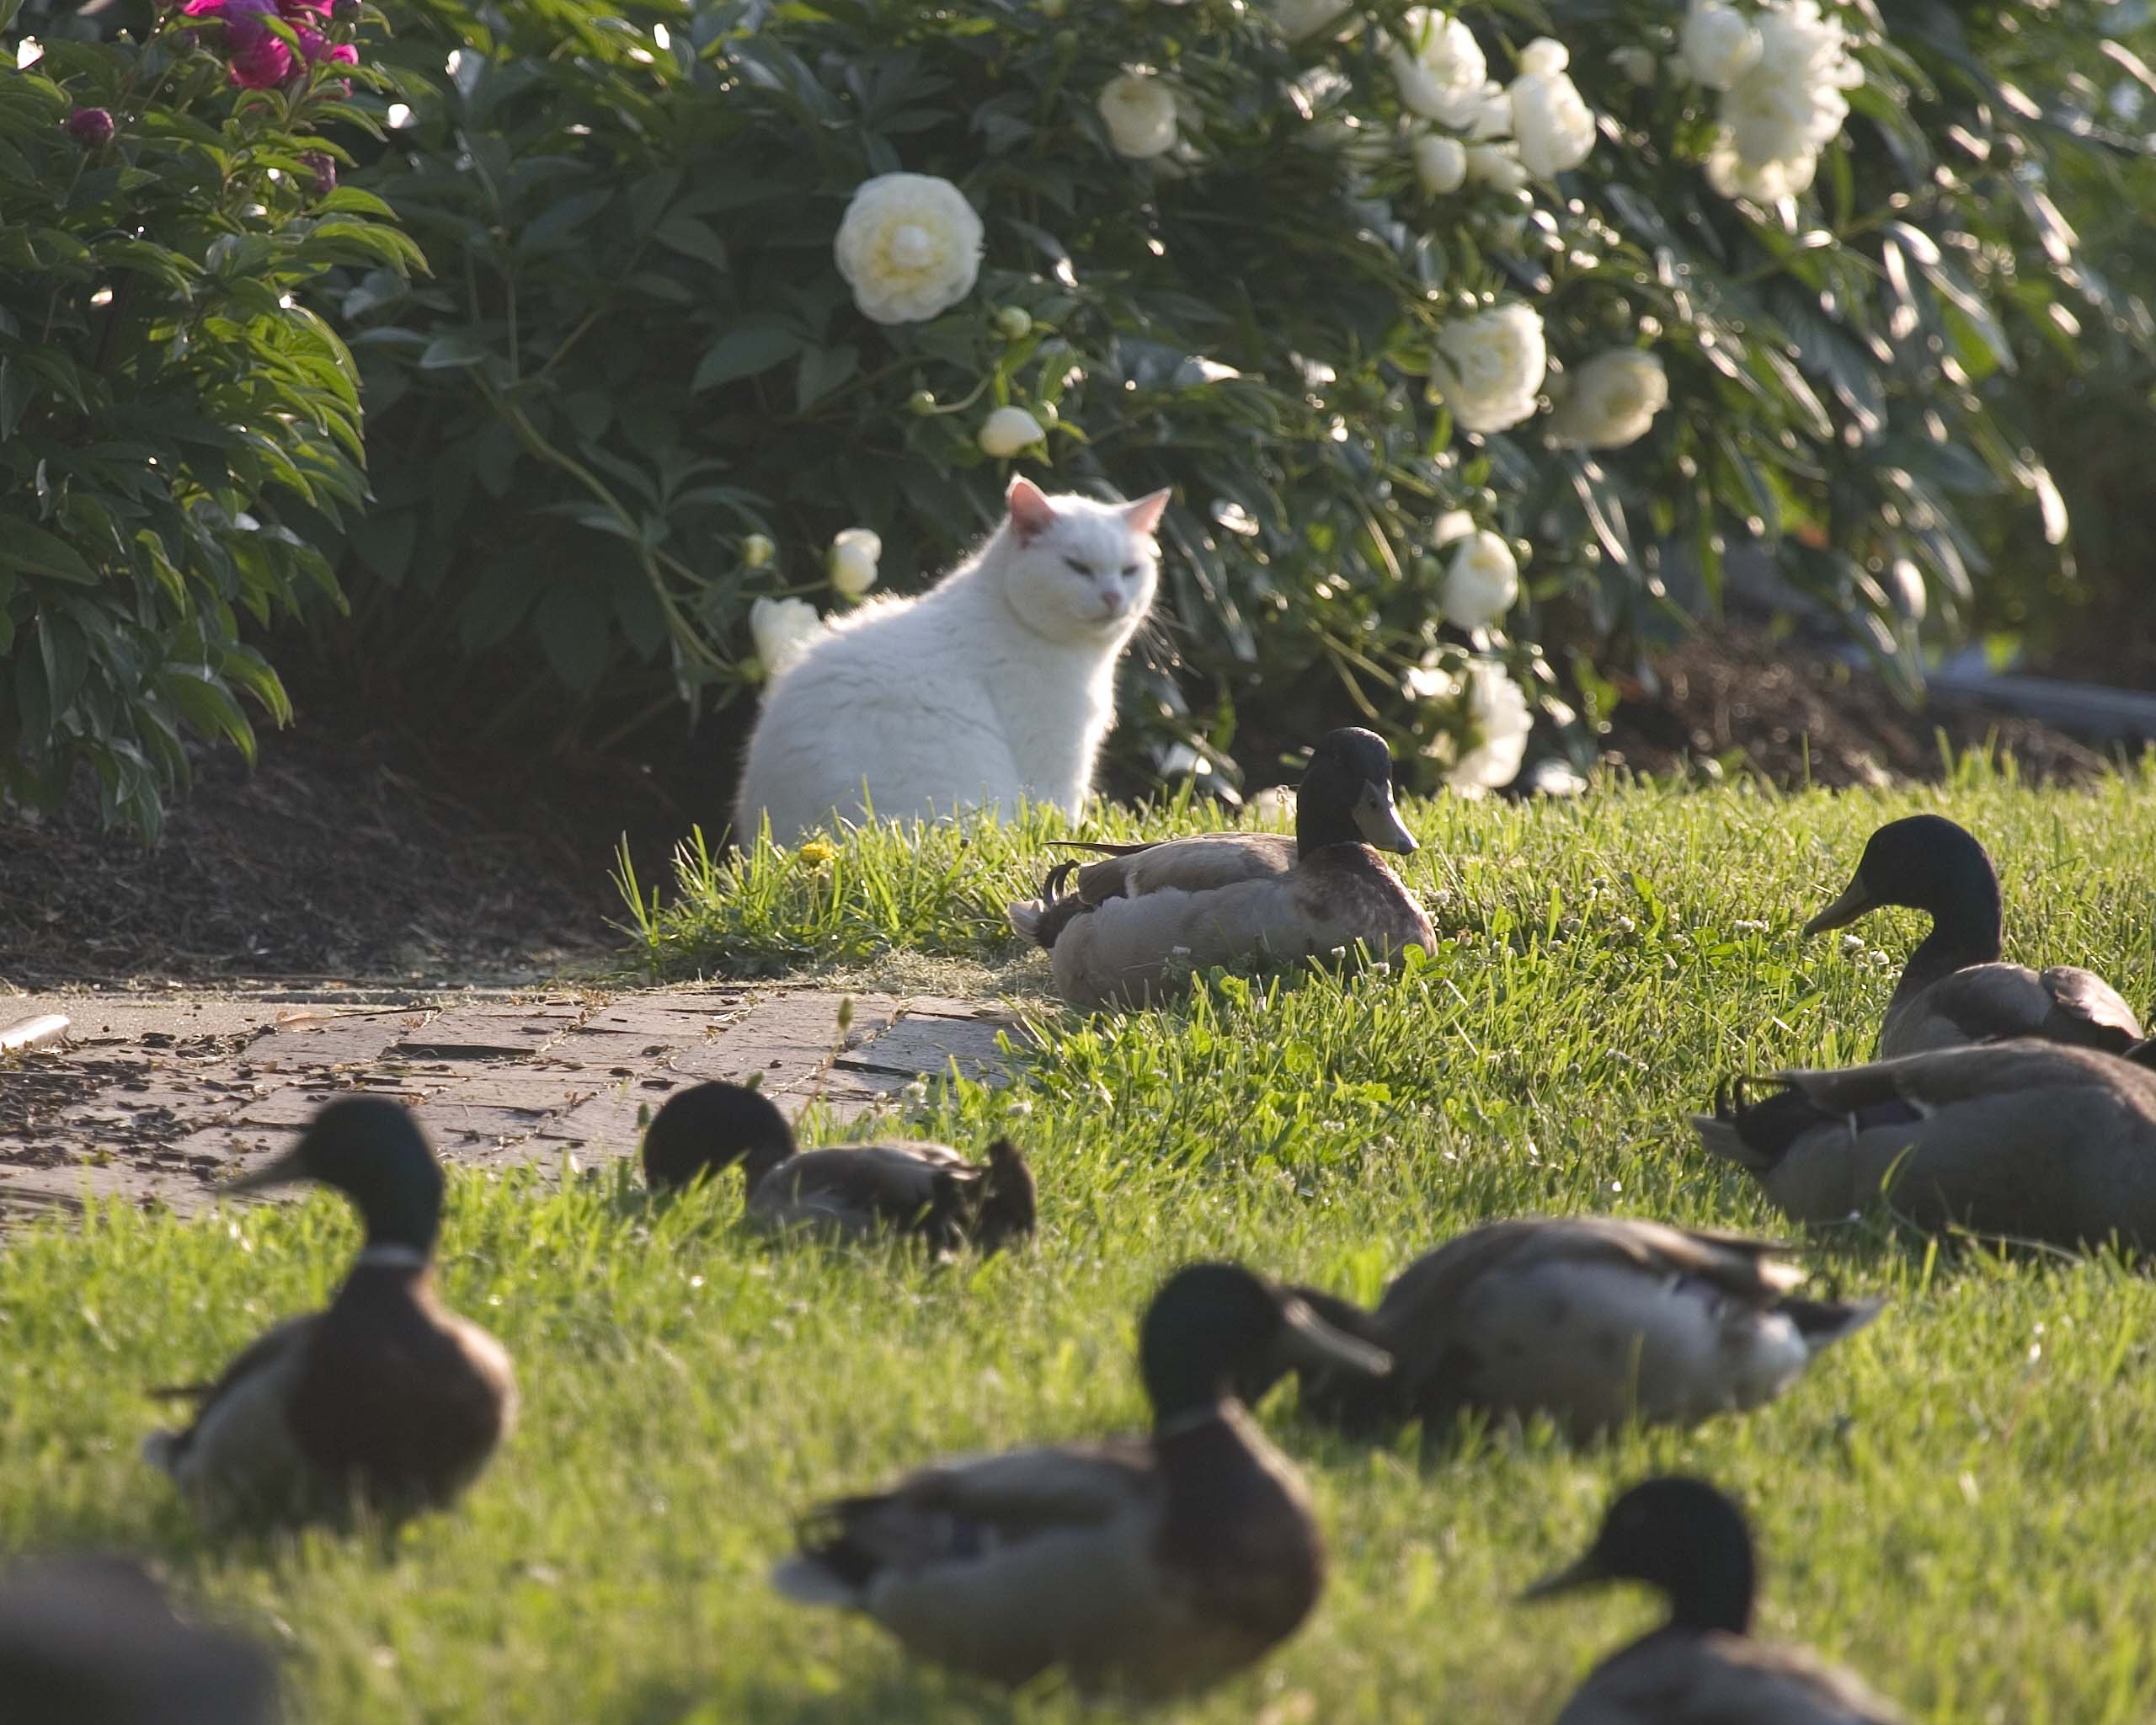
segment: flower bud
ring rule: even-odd
[[[99,148],[109,142],[115,134],[115,127],[112,114],[102,108],[77,108],[63,124],[65,131],[77,142],[91,148]]]
[[[995,458],[1013,457],[1043,441],[1044,430],[1033,414],[1020,408],[1008,406],[995,409],[983,424],[978,434],[978,442],[984,451]]]
[[[913,393],[908,398],[908,409],[916,416],[926,416],[935,413],[937,406],[937,398],[931,391],[923,389]]]
[[[740,554],[744,567],[754,569],[764,568],[771,562],[776,553],[776,547],[771,538],[760,533],[751,533],[741,542]]]
[[[1007,305],[996,312],[995,322],[999,332],[1006,339],[1014,341],[1024,338],[1033,328],[1033,320],[1029,313],[1021,307]]]

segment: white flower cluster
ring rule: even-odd
[[[1519,774],[1534,719],[1524,693],[1498,662],[1478,657],[1470,660],[1460,676],[1435,665],[1414,667],[1406,675],[1405,691],[1413,699],[1448,703],[1454,708],[1448,731],[1428,752],[1448,761],[1447,782],[1456,793],[1474,797],[1508,784]]]
[[[1721,94],[1718,133],[1705,167],[1710,182],[1721,195],[1770,203],[1805,192],[1813,182],[1820,152],[1839,134],[1849,110],[1845,92],[1864,83],[1863,68],[1851,56],[1841,19],[1824,13],[1818,0],[1769,0],[1754,14],[1719,0],[1693,0],[1680,33],[1679,70]]]
[[[1507,190],[1518,190],[1534,179],[1548,179],[1580,165],[1593,151],[1596,120],[1568,73],[1569,51],[1551,38],[1536,38],[1520,51],[1518,74],[1508,88],[1491,77],[1484,52],[1470,28],[1455,14],[1418,7],[1404,14],[1403,29],[1386,51],[1403,107],[1465,137],[1424,133],[1413,146],[1418,178],[1432,193],[1449,192],[1470,179]]]

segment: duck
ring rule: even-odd
[[[1813,1301],[1790,1293],[1805,1279],[1779,1244],[1732,1234],[1685,1230],[1646,1220],[1581,1216],[1505,1219],[1469,1230],[1418,1258],[1390,1284],[1374,1311],[1305,1286],[1294,1290],[1326,1322],[1391,1354],[1396,1369],[1379,1381],[1352,1381],[1306,1368],[1299,1375],[1302,1408],[1321,1421],[1363,1435],[1419,1419],[1432,1439],[1467,1409],[1523,1421],[1545,1415],[1577,1441],[1631,1423],[1690,1426],[1723,1412],[1752,1410],[1784,1394],[1824,1348],[1870,1324],[1883,1301]],[[1271,1384],[1263,1375],[1251,1385],[1253,1406]]]
[[[1138,1363],[1154,1420],[1149,1439],[1055,1445],[937,1462],[875,1493],[839,1499],[803,1519],[798,1551],[773,1570],[774,1586],[796,1601],[845,1608],[873,1617],[915,1658],[1011,1686],[1059,1668],[1082,1690],[1148,1699],[1195,1692],[1251,1665],[1298,1629],[1317,1604],[1325,1579],[1326,1548],[1304,1485],[1235,1397],[1235,1382],[1258,1357],[1281,1354],[1347,1373],[1381,1374],[1390,1365],[1383,1352],[1328,1327],[1303,1301],[1240,1264],[1213,1262],[1184,1266],[1158,1288],[1141,1322]]]
[[[801,1230],[841,1240],[861,1240],[883,1232],[915,1235],[942,1252],[969,1243],[986,1254],[1036,1231],[1038,1188],[1025,1158],[1007,1139],[990,1145],[985,1164],[976,1164],[948,1146],[922,1140],[801,1151],[787,1117],[759,1089],[714,1080],[680,1091],[664,1104],[646,1130],[641,1156],[647,1185],[655,1192],[674,1193],[739,1162],[746,1183],[744,1216],[753,1226],[771,1231]]]
[[[1933,1232],[1952,1228],[2069,1247],[2116,1240],[2134,1249],[2156,1249],[2156,1071],[2115,1056],[2033,1038],[1938,1050],[1836,1071],[1791,1070],[1726,1083],[1693,1125],[1706,1150],[1746,1169],[1792,1221],[1812,1226],[1842,1220],[1881,1196],[1905,1219]],[[1773,1092],[1753,1099],[1748,1087],[1770,1085]]]
[[[280,1716],[275,1663],[255,1641],[230,1631],[188,1623],[175,1615],[158,1584],[136,1562],[117,1556],[81,1554],[19,1561],[0,1575],[0,1711],[11,1725],[272,1725]]]
[[[355,1261],[327,1308],[278,1323],[236,1357],[214,1384],[155,1392],[195,1401],[195,1418],[184,1430],[156,1432],[145,1443],[146,1459],[169,1476],[183,1497],[212,1519],[323,1519],[357,1503],[390,1520],[451,1503],[482,1471],[515,1425],[519,1396],[510,1355],[486,1330],[445,1308],[434,1287],[433,1260],[443,1204],[443,1173],[415,1119],[388,1097],[352,1094],[324,1105],[291,1151],[220,1188],[231,1195],[308,1181],[340,1191],[357,1207],[366,1233]]]
[[[1803,926],[1806,936],[1841,929],[1882,905],[1904,906],[1930,913],[1933,929],[1908,959],[1888,1005],[1875,1055],[1883,1059],[1995,1039],[2029,1036],[2121,1055],[2143,1037],[2142,1025],[2125,1000],[2105,980],[2081,966],[2055,966],[2040,971],[2001,961],[2003,914],[1999,875],[1975,836],[1950,819],[1926,813],[1889,822],[1871,833],[1850,884],[1836,900]]]
[[[1392,792],[1392,760],[1382,739],[1365,729],[1344,727],[1328,734],[1315,750],[1297,794],[1295,833],[1214,833],[1139,845],[1082,844],[1078,847],[1106,853],[1098,862],[1065,862],[1051,872],[1038,899],[1010,905],[1006,917],[1016,932],[1050,953],[1053,984],[1059,998],[1082,1009],[1156,1003],[1170,998],[1191,972],[1250,961],[1262,954],[1275,961],[1300,960],[1361,944],[1374,957],[1396,959],[1406,946],[1434,947],[1428,915],[1378,853],[1412,854],[1419,846],[1400,818]],[[1075,873],[1075,889],[1059,889]]]
[[[1579,1560],[1528,1588],[1524,1600],[1544,1599],[1617,1580],[1639,1581],[1663,1593],[1671,1609],[1668,1621],[1602,1661],[1577,1689],[1558,1717],[1557,1725],[1904,1725],[1905,1715],[1857,1678],[1803,1649],[1763,1642],[1749,1634],[1757,1587],[1753,1543],[1742,1509],[1717,1487],[1694,1477],[1671,1476],[1648,1479],[1627,1489],[1611,1504],[1592,1548]]]

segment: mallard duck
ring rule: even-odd
[[[2102,979],[2079,966],[2054,966],[2040,972],[2001,961],[2002,899],[1996,871],[1981,844],[1965,829],[1940,815],[1920,814],[1888,823],[1873,831],[1848,889],[1803,927],[1806,936],[1842,928],[1881,906],[1898,905],[1929,912],[1932,931],[1909,956],[1889,1003],[1876,1052],[1881,1059],[1999,1038],[2027,1036],[2121,1054],[2142,1035],[2141,1025],[2127,1002]]]
[[[674,1191],[740,1162],[746,1183],[745,1217],[754,1225],[776,1231],[801,1228],[845,1240],[884,1232],[915,1233],[943,1251],[969,1242],[988,1253],[1036,1229],[1036,1182],[1021,1153],[1006,1139],[990,1144],[986,1164],[975,1164],[942,1144],[911,1140],[800,1151],[792,1126],[774,1103],[759,1091],[721,1081],[693,1085],[670,1098],[648,1127],[641,1151],[647,1183],[655,1191]]]
[[[1610,1507],[1593,1548],[1578,1561],[1530,1587],[1523,1598],[1535,1600],[1615,1580],[1636,1580],[1663,1592],[1672,1610],[1668,1621],[1603,1661],[1577,1690],[1558,1717],[1557,1725],[1901,1725],[1904,1716],[1852,1675],[1822,1663],[1807,1651],[1764,1643],[1748,1636],[1756,1589],[1753,1545],[1741,1509],[1718,1489],[1695,1478],[1652,1478],[1625,1492]]]
[[[1465,1409],[1525,1420],[1545,1413],[1579,1439],[1631,1422],[1688,1425],[1726,1411],[1753,1409],[1783,1394],[1821,1350],[1872,1321],[1882,1302],[1814,1302],[1790,1296],[1805,1276],[1771,1242],[1624,1218],[1504,1220],[1468,1231],[1409,1265],[1370,1313],[1310,1289],[1294,1289],[1326,1322],[1391,1354],[1396,1369],[1382,1381],[1354,1383],[1307,1369],[1301,1375],[1303,1406],[1319,1417],[1358,1433],[1419,1418],[1433,1436]]]
[[[442,1205],[443,1175],[416,1123],[401,1106],[382,1097],[354,1095],[322,1108],[291,1151],[221,1188],[237,1194],[306,1180],[341,1190],[357,1207],[366,1230],[362,1250],[328,1307],[276,1325],[240,1354],[212,1386],[162,1392],[197,1399],[196,1417],[185,1430],[152,1434],[145,1452],[204,1511],[303,1519],[331,1513],[355,1499],[390,1517],[451,1503],[477,1475],[514,1425],[518,1398],[510,1356],[493,1336],[443,1307],[435,1291],[431,1266]]]
[[[1237,1265],[1209,1263],[1181,1269],[1155,1295],[1142,1323],[1139,1364],[1155,1418],[1151,1439],[1034,1449],[931,1465],[881,1493],[838,1500],[805,1521],[800,1551],[774,1571],[774,1584],[792,1598],[866,1612],[920,1658],[1006,1684],[1022,1684],[1050,1667],[1064,1667],[1082,1688],[1155,1696],[1199,1689],[1250,1664],[1299,1627],[1318,1599],[1324,1577],[1324,1546],[1299,1480],[1233,1397],[1233,1386],[1257,1359],[1283,1353],[1349,1372],[1383,1372],[1385,1354],[1330,1329],[1302,1303]]]
[[[1391,957],[1410,944],[1429,949],[1435,941],[1428,916],[1377,852],[1413,852],[1417,845],[1401,820],[1391,793],[1391,759],[1380,737],[1351,727],[1331,732],[1316,749],[1297,794],[1295,834],[1214,833],[1145,845],[1083,846],[1109,853],[1099,862],[1062,865],[1050,873],[1041,899],[1011,905],[1006,914],[1014,930],[1050,952],[1053,982],[1060,997],[1083,1008],[1160,1001],[1188,972],[1264,957],[1285,963],[1362,945],[1375,956]],[[1058,894],[1065,877],[1075,871],[1075,890]]]
[[[278,1716],[275,1666],[264,1649],[237,1634],[184,1622],[173,1614],[159,1587],[139,1566],[124,1558],[80,1556],[28,1562],[0,1575],[0,1713],[12,1725],[270,1725]]]
[[[1926,1229],[1959,1226],[1976,1231],[2068,1246],[2118,1238],[2130,1245],[2156,1247],[2156,1072],[2108,1055],[2027,1039],[1935,1051],[1839,1071],[1783,1071],[1767,1079],[1776,1092],[1753,1102],[1740,1079],[1717,1095],[1712,1114],[1692,1118],[1704,1146],[1749,1171],[1790,1219],[1807,1225],[1842,1220],[1883,1195],[1897,1212]]]

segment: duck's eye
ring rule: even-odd
[[[1090,576],[1091,573],[1090,567],[1081,560],[1076,558],[1066,557],[1065,560],[1068,568],[1073,572],[1081,576]]]

